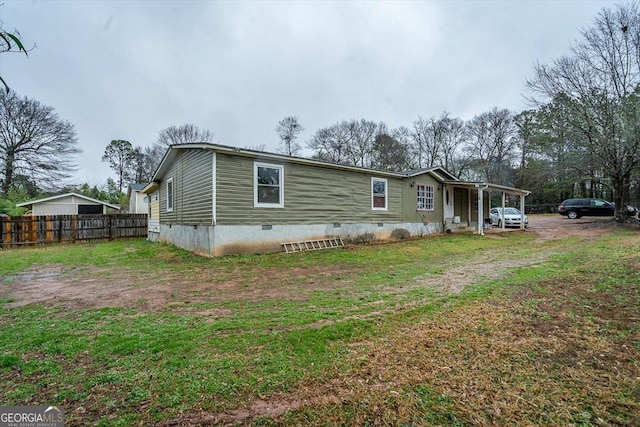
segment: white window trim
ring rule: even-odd
[[[174,210],[175,204],[175,189],[174,178],[172,177],[167,180],[166,185],[167,198],[166,203],[167,212],[171,212]],[[169,197],[169,186],[171,183],[171,197]],[[171,199],[171,206],[169,206],[169,202]]]
[[[388,180],[383,178],[379,178],[373,177],[371,179],[371,210],[387,211],[388,209],[388,199],[389,195]],[[384,182],[385,186],[385,206],[383,207],[375,207],[374,204],[374,182],[377,182],[375,181]]]
[[[284,165],[273,164],[258,162],[254,162],[254,181],[253,185],[254,199],[254,207],[269,208],[284,208]],[[279,175],[280,181],[279,185],[280,189],[279,196],[279,203],[264,203],[258,202],[258,167],[263,167],[275,169],[279,169]]]
[[[417,203],[417,195],[418,187],[422,186],[423,187],[430,187],[431,189],[431,204],[432,208],[430,209],[422,209],[418,208],[417,210],[422,211],[426,211],[430,212],[435,211],[435,188],[433,185],[429,184],[423,184],[417,183],[416,186],[416,205]]]

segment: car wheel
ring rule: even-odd
[[[567,215],[569,219],[575,219],[579,218],[579,216],[577,212],[573,211],[569,211]]]

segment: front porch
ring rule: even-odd
[[[520,211],[524,217],[525,199],[531,191],[510,187],[481,182],[448,181],[443,184],[444,193],[443,208],[443,228],[446,233],[459,232],[473,232],[480,235],[484,235],[486,229],[491,229],[491,224],[489,212],[492,207],[502,207],[502,213],[506,206],[507,196],[517,196]],[[491,206],[491,193],[501,193],[501,203],[497,206]],[[520,229],[525,230],[524,221],[521,221]],[[505,230],[505,221],[501,220],[502,230]]]

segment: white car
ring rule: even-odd
[[[504,219],[505,227],[520,227],[522,216],[521,212],[517,209],[512,207],[507,207],[504,211]],[[498,227],[502,227],[502,223],[503,217],[502,212],[502,208],[492,208],[490,211],[490,219],[492,225],[497,225]],[[528,225],[528,218],[525,214],[524,219],[525,229]]]

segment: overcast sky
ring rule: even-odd
[[[126,139],[136,146],[150,146],[163,127],[192,123],[212,131],[220,144],[244,147],[265,144],[268,151],[275,151],[278,143],[274,129],[281,118],[295,114],[306,129],[298,140],[303,144],[319,129],[343,120],[363,118],[385,123],[390,127],[409,126],[419,117],[438,116],[444,111],[466,120],[495,106],[519,112],[527,107],[523,87],[535,61],[548,62],[563,54],[602,8],[615,5],[609,1],[327,2],[87,1],[4,1],[0,16],[5,30],[19,30],[26,47],[36,46],[28,55],[8,54],[0,55],[0,74],[16,92],[52,106],[60,117],[74,123],[83,152],[78,159],[79,169],[72,182],[102,185],[114,173],[100,160],[107,144],[114,139]]]

